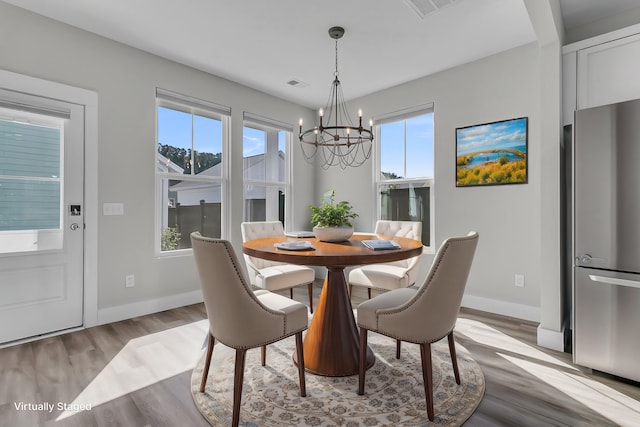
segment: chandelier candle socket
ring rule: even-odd
[[[372,131],[373,121],[369,120],[369,129],[364,128],[362,124],[362,109],[358,110],[358,125],[354,126],[346,109],[344,97],[338,75],[338,41],[344,34],[344,27],[333,27],[329,29],[329,36],[335,40],[335,75],[326,107],[319,110],[319,125],[303,131],[303,119],[299,121],[300,132],[299,139],[304,157],[311,164],[314,158],[318,154],[321,165],[324,169],[337,165],[344,169],[349,166],[354,167],[362,165],[371,155],[374,136]]]

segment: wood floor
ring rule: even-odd
[[[209,426],[193,404],[189,386],[191,370],[203,347],[207,328],[204,305],[197,304],[176,309],[0,349],[0,426],[171,426]],[[456,341],[469,351],[482,368],[486,379],[486,396],[465,426],[587,426],[640,425],[640,388],[637,383],[626,383],[606,375],[583,372],[572,365],[570,355],[535,346],[536,324],[463,308],[456,329]],[[307,298],[306,289],[296,289],[294,297],[302,303]],[[319,295],[320,285],[315,290]]]

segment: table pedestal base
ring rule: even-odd
[[[358,374],[359,370],[359,335],[348,293],[344,272],[344,267],[329,267],[320,298],[304,340],[304,361],[306,370],[314,374],[326,376],[346,376]],[[376,362],[372,350],[367,348],[366,369],[370,368]],[[294,362],[296,357],[294,353]]]

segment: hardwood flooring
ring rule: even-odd
[[[29,426],[209,426],[192,401],[189,384],[192,368],[204,347],[207,325],[203,303],[0,349],[0,426],[14,427]],[[591,426],[640,425],[640,386],[604,374],[584,372],[571,363],[571,355],[536,347],[536,324],[463,308],[455,333],[457,343],[465,347],[482,367],[486,380],[486,392],[482,403],[464,426]],[[306,288],[295,289],[294,298],[301,302],[308,300]],[[321,289],[318,283],[314,289],[317,298]],[[50,410],[37,404],[54,405]],[[361,301],[354,297],[354,307]]]

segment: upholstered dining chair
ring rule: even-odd
[[[208,345],[200,389],[200,393],[204,392],[214,346],[216,340],[229,347],[235,349],[235,365],[232,425],[238,427],[243,381],[246,351],[251,348],[262,347],[262,366],[266,363],[266,345],[295,335],[300,393],[303,398],[306,394],[302,333],[308,327],[308,316],[306,306],[280,295],[263,290],[252,291],[246,279],[230,242],[201,236],[197,231],[190,235],[194,257],[199,275],[209,324]]]
[[[431,344],[447,336],[456,384],[461,384],[457,362],[453,332],[479,237],[477,232],[470,232],[467,236],[450,238],[444,241],[437,253],[424,283],[419,287],[397,289],[377,296],[360,304],[357,310],[357,323],[360,329],[359,366],[359,381],[358,394],[364,394],[367,340],[368,331],[379,333],[399,340],[420,344],[424,387],[429,421],[434,421],[431,353]]]
[[[315,278],[315,274],[314,270],[306,266],[287,264],[244,255],[244,257],[251,283],[255,286],[270,291],[276,291],[284,289],[289,289],[291,298],[293,299],[293,288],[302,285],[306,285],[308,290],[310,312],[313,313],[313,282]],[[264,221],[262,222],[242,222],[241,227],[243,242],[255,239],[285,235],[283,226],[280,221]]]
[[[357,268],[351,271],[348,278],[350,296],[354,285],[367,288],[368,298],[371,299],[371,289],[390,290],[409,287],[415,284],[416,279],[420,264],[421,256],[418,256],[407,259],[389,263],[368,265]],[[375,234],[380,235],[404,237],[416,240],[421,241],[422,223],[418,221],[403,221],[377,220],[375,228]]]

